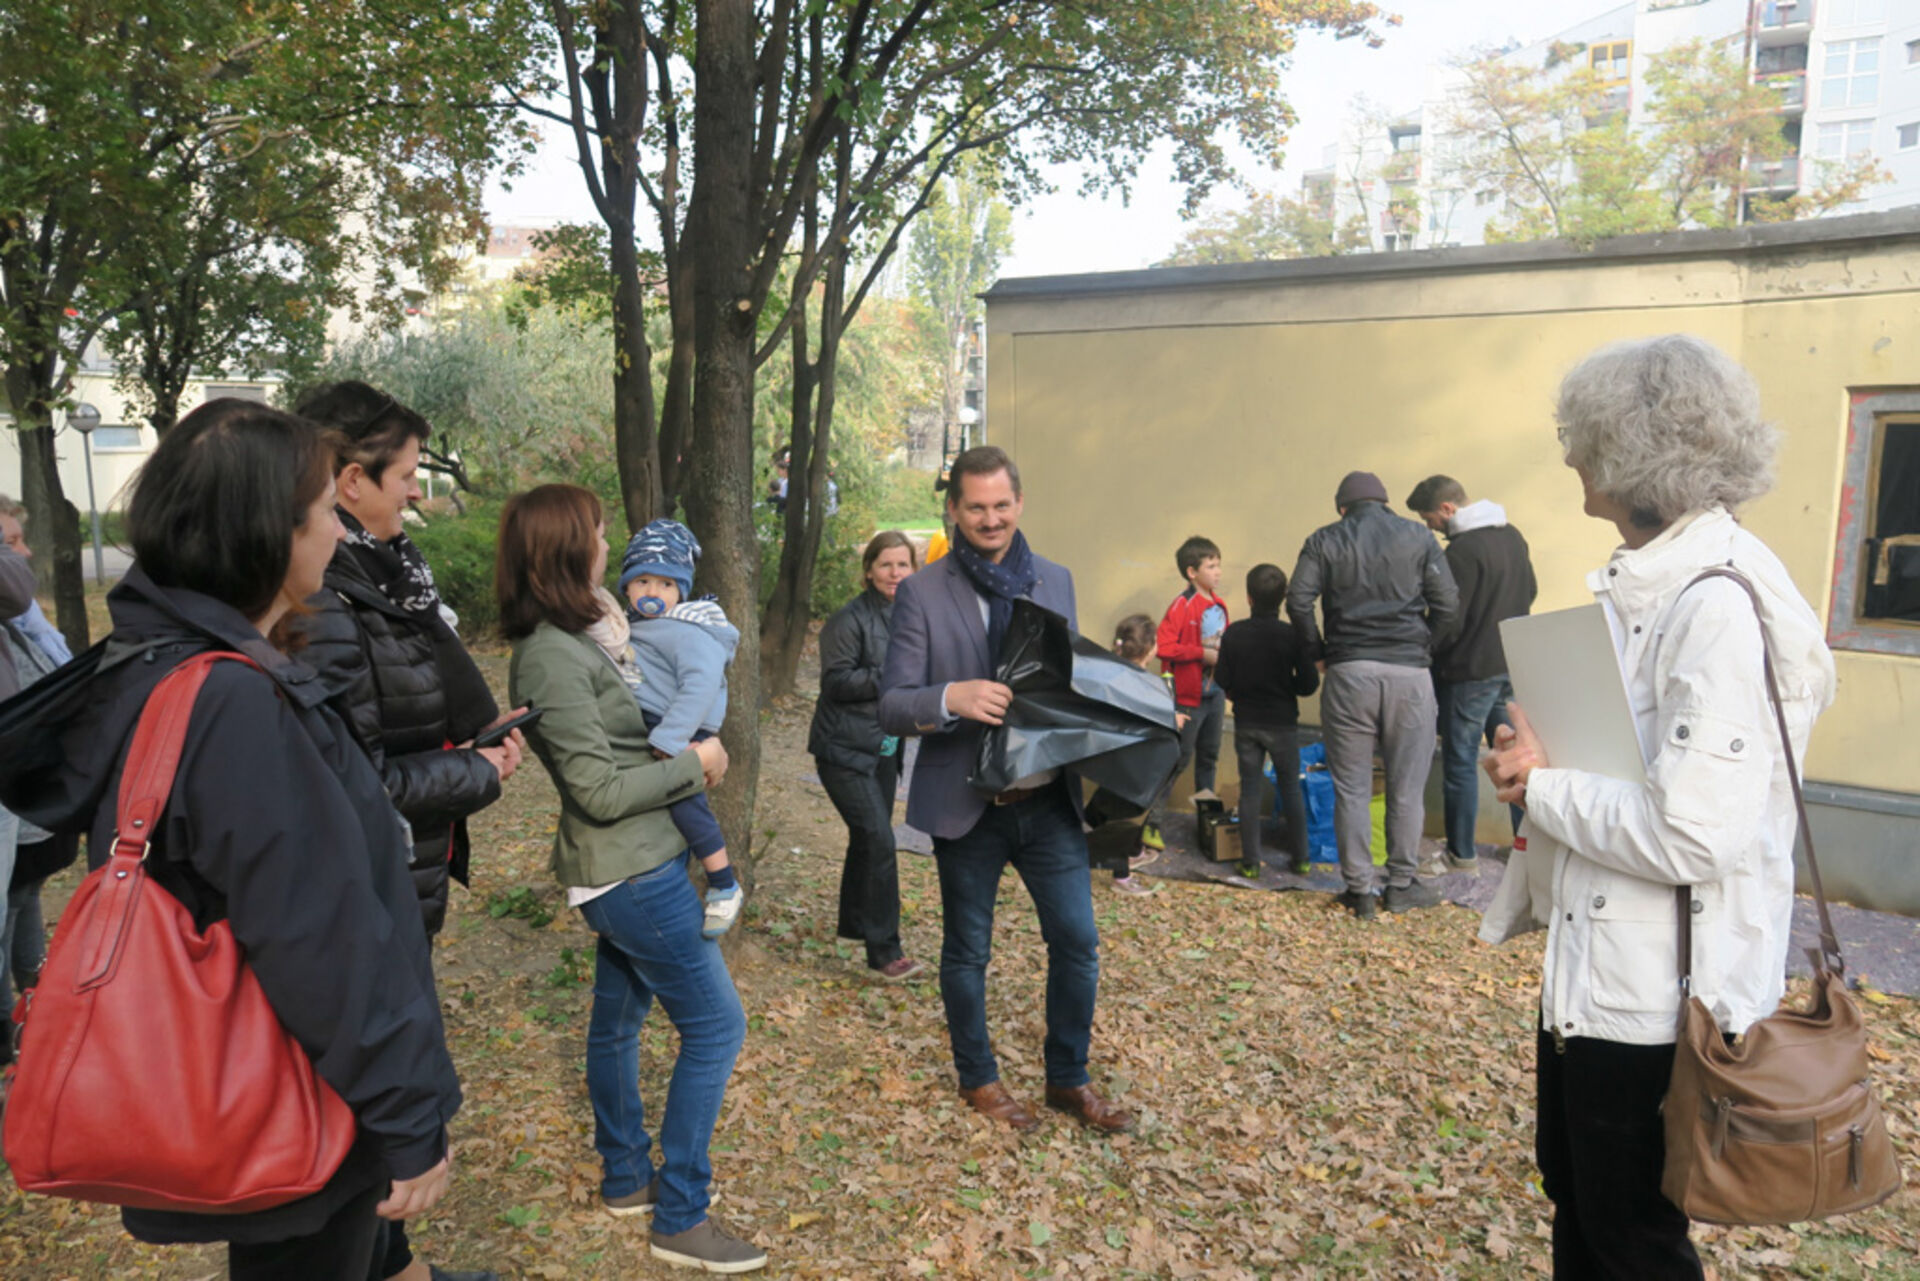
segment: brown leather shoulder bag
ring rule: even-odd
[[[1673,1070],[1664,1108],[1666,1151],[1661,1191],[1692,1220],[1731,1225],[1785,1224],[1816,1220],[1874,1206],[1901,1188],[1902,1176],[1871,1081],[1864,1024],[1843,980],[1844,965],[1822,885],[1799,777],[1762,617],[1761,628],[1768,692],[1789,774],[1821,926],[1820,947],[1807,949],[1814,968],[1811,1002],[1804,1011],[1783,1007],[1729,1042],[1706,1005],[1691,993],[1691,893],[1687,886],[1676,887],[1682,1004]],[[1707,569],[1688,585],[1719,576],[1739,582],[1760,614],[1754,587],[1735,570]]]

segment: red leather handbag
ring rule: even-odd
[[[342,1163],[356,1135],[350,1107],[317,1075],[305,1051],[280,1023],[225,920],[198,931],[187,908],[146,874],[148,844],[172,789],[194,703],[215,661],[249,661],[234,653],[203,653],[183,662],[153,689],[135,730],[120,789],[115,845],[107,864],[86,877],[60,920],[38,986],[21,1001],[22,1048],[4,1119],[4,1153],[17,1185],[30,1192],[149,1209],[239,1214],[284,1204],[319,1191]]]

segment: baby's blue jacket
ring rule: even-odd
[[[643,711],[659,721],[648,737],[653,747],[671,757],[687,749],[695,732],[719,733],[727,711],[726,669],[741,639],[737,628],[727,622],[702,623],[670,615],[631,622],[630,638],[641,680],[635,695]]]

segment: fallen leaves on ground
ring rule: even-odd
[[[890,986],[870,980],[858,952],[833,938],[843,831],[820,789],[803,781],[808,701],[766,714],[756,890],[729,955],[750,1022],[713,1145],[715,1217],[768,1249],[774,1274],[803,1278],[1530,1277],[1548,1273],[1550,1211],[1531,1158],[1537,945],[1479,946],[1472,915],[1452,906],[1360,924],[1319,896],[1169,882],[1152,898],[1123,898],[1095,878],[1103,973],[1092,1055],[1096,1084],[1140,1114],[1135,1134],[1104,1139],[1051,1112],[1036,1135],[1020,1138],[973,1115],[956,1098],[936,981]],[[437,957],[441,999],[467,1102],[453,1127],[456,1184],[441,1208],[411,1228],[418,1252],[439,1265],[553,1279],[675,1276],[647,1256],[645,1221],[603,1214],[582,1068],[593,940],[545,873],[555,804],[545,777],[530,767],[476,824],[473,891],[457,892]],[[209,1277],[223,1270],[216,1248],[153,1249],[130,1242],[112,1209],[21,1196],[7,1184],[0,1200],[0,1275],[10,1278]],[[1919,1276],[1920,1205],[1906,1192],[1884,1207],[1821,1225],[1694,1232],[1714,1276]],[[991,1028],[1008,1088],[1035,1108],[1041,1099],[1045,951],[1025,892],[1012,874],[1003,883],[989,991]],[[1891,1129],[1912,1180],[1920,1080],[1920,1005],[1890,996],[1865,1003]],[[931,859],[902,855],[903,938],[910,955],[937,960],[940,904]],[[657,1118],[676,1041],[657,1010],[643,1033],[642,1094]]]

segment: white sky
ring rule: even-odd
[[[1429,69],[1451,54],[1477,45],[1540,39],[1615,6],[1603,0],[1382,0],[1382,7],[1401,13],[1403,25],[1389,29],[1380,49],[1310,34],[1303,36],[1281,85],[1299,117],[1281,172],[1247,170],[1244,176],[1257,188],[1297,194],[1300,172],[1317,166],[1325,148],[1335,142],[1339,119],[1346,104],[1361,93],[1392,110],[1416,106],[1425,88]],[[1014,214],[1014,250],[1001,270],[1002,277],[1122,270],[1146,266],[1166,256],[1184,229],[1179,213],[1182,192],[1172,183],[1171,166],[1164,156],[1148,159],[1130,202],[1089,200],[1074,194],[1080,175],[1070,167],[1058,171],[1055,194],[1038,198]],[[554,129],[531,169],[506,190],[497,181],[489,186],[487,208],[492,221],[595,221],[568,139]]]

